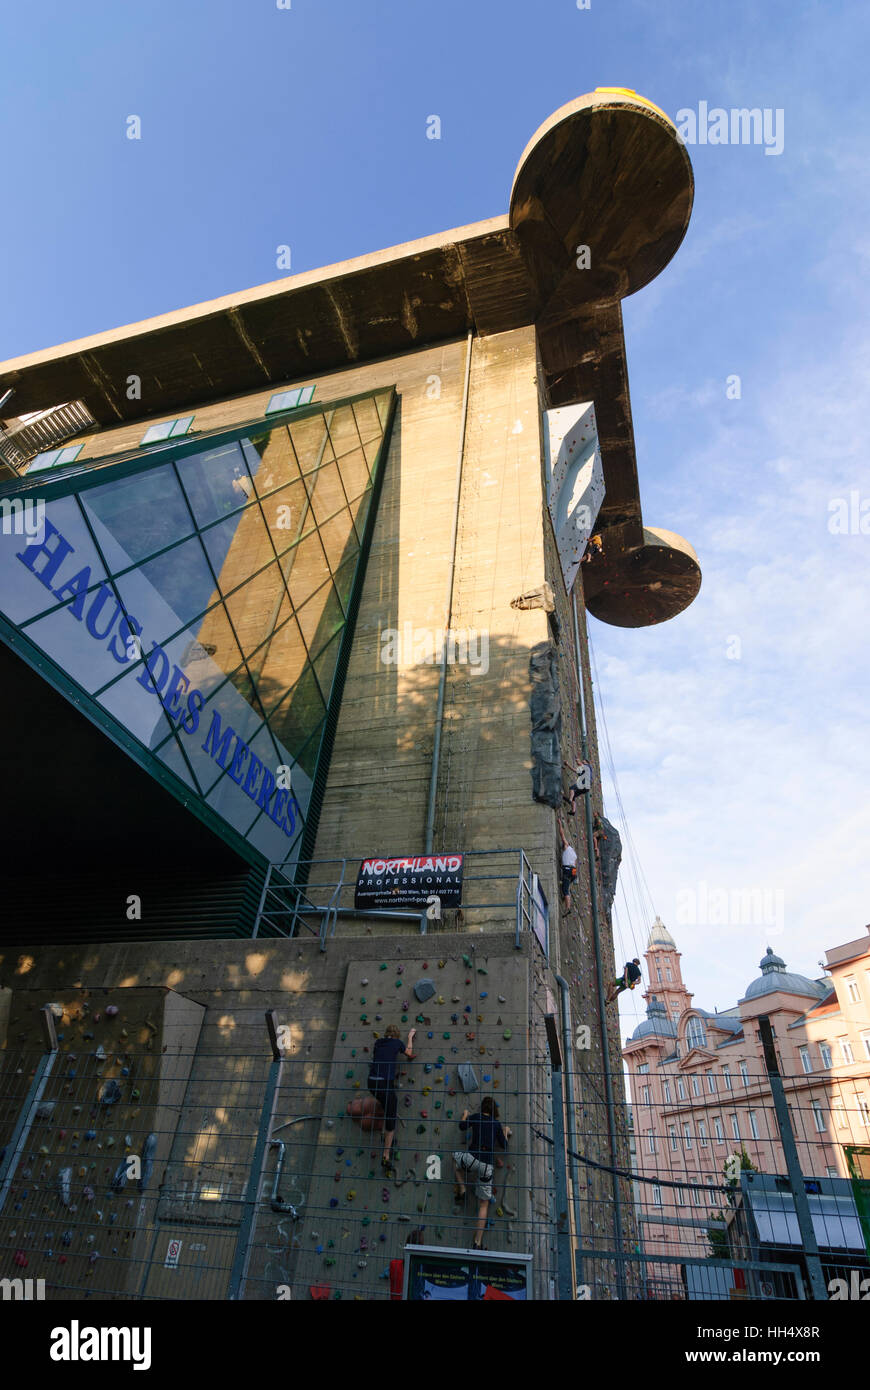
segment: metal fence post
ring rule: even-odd
[[[782,1144],[812,1292],[813,1300],[828,1302],[828,1293],[823,1274],[814,1228],[804,1185],[804,1178],[800,1165],[775,1051],[770,1019],[762,1015],[758,1020],[766,1067]]]
[[[551,1070],[553,1122],[553,1146],[556,1189],[557,1288],[559,1301],[575,1301],[572,1240],[569,1209],[564,1107],[565,1103],[561,1051],[558,1026],[555,1014],[547,1013],[544,1018],[550,1055]]]
[[[249,1179],[246,1190],[245,1203],[229,1280],[227,1299],[236,1301],[242,1297],[249,1263],[259,1197],[261,1176],[268,1147],[276,1100],[283,1062],[283,1052],[278,1039],[276,1013],[272,1010],[264,1013],[273,1057],[269,1071]]]
[[[34,1076],[22,1105],[6,1149],[6,1154],[0,1166],[0,1210],[4,1205],[20,1155],[25,1150],[38,1103],[41,1099],[58,1055],[58,1045],[53,1017],[50,1006],[46,1005],[41,1009],[45,1051],[36,1064]]]

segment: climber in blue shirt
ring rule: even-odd
[[[400,1057],[410,1060],[414,1055],[412,1050],[416,1029],[410,1028],[406,1044],[403,1048],[398,1027],[391,1023],[385,1031],[385,1036],[375,1041],[368,1079],[368,1089],[382,1107],[384,1118],[384,1146],[382,1164],[389,1177],[392,1173],[390,1155],[397,1124],[397,1111],[398,1101],[396,1087],[397,1064]]]
[[[493,1197],[492,1185],[495,1147],[505,1150],[512,1131],[498,1122],[498,1107],[491,1096],[483,1097],[480,1111],[470,1116],[467,1110],[463,1111],[459,1124],[460,1130],[469,1134],[468,1149],[455,1151],[453,1155],[456,1180],[454,1194],[456,1201],[463,1201],[466,1194],[465,1175],[470,1174],[476,1178],[475,1194],[478,1199],[478,1218],[473,1248],[481,1250],[486,1223],[488,1206]]]

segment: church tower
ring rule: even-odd
[[[680,953],[673,938],[657,915],[649,936],[645,955],[648,986],[643,998],[649,1001],[654,999],[663,1005],[669,1019],[676,1024],[683,1012],[690,1007],[692,996],[683,983],[680,965]]]

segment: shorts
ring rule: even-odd
[[[576,876],[576,867],[563,866],[561,872],[561,890],[563,896],[568,896],[574,879]]]
[[[485,1164],[468,1151],[455,1151],[453,1155],[454,1161],[458,1167],[475,1177],[476,1181],[475,1194],[480,1200],[491,1200],[493,1196],[492,1188],[493,1166],[489,1164]]]
[[[384,1114],[384,1131],[389,1132],[395,1132],[397,1125],[397,1108],[398,1104],[397,1093],[392,1084],[381,1079],[369,1079],[368,1088],[373,1097],[381,1104]]]

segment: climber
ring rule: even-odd
[[[510,1127],[503,1128],[498,1119],[498,1107],[491,1095],[482,1098],[480,1111],[469,1116],[468,1110],[463,1110],[459,1125],[460,1130],[469,1132],[468,1150],[455,1150],[453,1155],[455,1174],[454,1196],[457,1202],[463,1201],[466,1194],[465,1177],[470,1173],[476,1178],[475,1193],[478,1199],[478,1216],[473,1249],[482,1250],[489,1203],[493,1199],[492,1184],[494,1169],[494,1152],[496,1145],[504,1151],[511,1134]]]
[[[602,819],[596,811],[593,816],[593,840],[596,862],[600,864],[600,844],[602,840],[605,841],[609,838],[604,831]]]
[[[397,1111],[398,1101],[395,1083],[398,1057],[403,1057],[410,1061],[413,1057],[413,1045],[416,1029],[412,1027],[409,1031],[406,1046],[402,1047],[399,1029],[394,1023],[386,1028],[384,1037],[376,1040],[373,1050],[373,1057],[368,1076],[368,1089],[382,1107],[384,1116],[384,1144],[382,1165],[387,1171],[387,1176],[393,1176],[390,1156],[397,1123]]]
[[[592,772],[591,766],[587,760],[581,759],[579,763],[575,766],[566,762],[564,766],[572,772],[573,780],[569,789],[569,796],[565,799],[569,801],[569,814],[575,814],[577,796],[588,793],[590,789]]]
[[[591,536],[583,555],[581,558],[581,564],[588,564],[592,559],[603,555],[603,545],[600,533]]]
[[[577,854],[568,841],[560,818],[557,819],[558,827],[562,844],[561,865],[561,890],[564,901],[564,912],[570,912],[571,908],[570,888],[577,875]]]
[[[609,1003],[616,999],[620,993],[627,989],[633,990],[641,978],[640,962],[638,957],[626,963],[623,974],[609,985],[606,1002]]]

